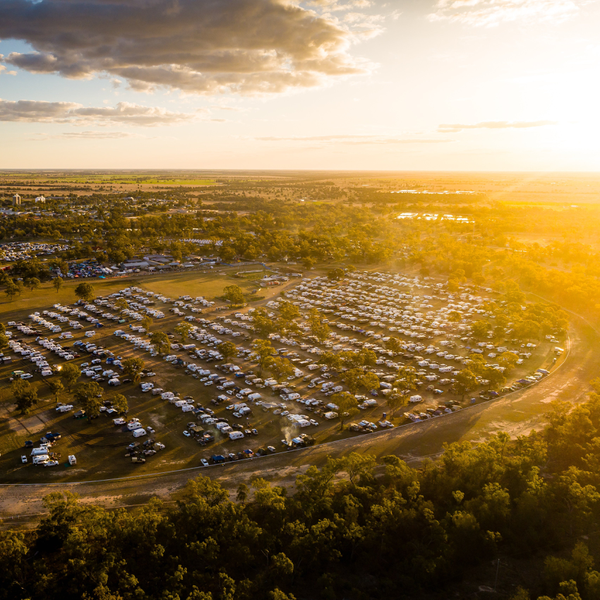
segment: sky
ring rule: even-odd
[[[299,169],[431,171],[600,171],[600,0],[0,0],[0,169]]]

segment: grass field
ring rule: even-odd
[[[85,280],[93,285],[97,296],[107,295],[129,286],[140,286],[150,291],[158,292],[171,297],[177,297],[182,295],[201,296],[211,300],[221,296],[224,288],[229,285],[238,285],[245,292],[249,292],[257,288],[257,283],[252,280],[234,277],[237,268],[233,267],[228,269],[221,269],[208,273],[195,272],[172,273],[151,276],[145,275],[106,279],[93,279]],[[61,290],[57,293],[51,283],[42,284],[38,289],[33,290],[25,289],[21,295],[10,301],[4,296],[0,296],[0,315],[10,314],[13,318],[24,318],[33,310],[46,309],[55,303],[67,304],[73,302],[77,299],[73,290],[84,280],[77,279],[66,281]],[[271,289],[263,291],[267,294]]]
[[[62,289],[57,293],[51,283],[42,284],[38,289],[32,291],[25,289],[21,295],[17,297],[11,302],[4,295],[0,296],[0,315],[4,316],[8,314],[15,318],[22,318],[34,310],[42,308],[47,308],[58,302],[65,304],[74,302],[77,298],[74,293],[74,289],[82,280],[66,281]],[[86,280],[92,282],[97,295],[106,295],[133,284],[133,280],[128,278],[118,278],[120,279],[94,280]]]
[[[152,278],[145,278],[142,287],[150,291],[157,292],[172,297],[178,297],[184,295],[189,295],[193,297],[202,296],[210,300],[221,296],[225,287],[231,285],[237,285],[246,293],[256,289],[258,283],[233,276],[236,270],[232,268],[227,270],[216,270],[210,273],[200,273],[196,272],[184,273],[177,273],[153,276]]]

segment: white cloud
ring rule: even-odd
[[[408,138],[373,135],[362,135],[334,135],[312,136],[279,137],[275,136],[262,137],[254,138],[258,141],[273,142],[284,142],[311,143],[318,142],[328,144],[379,144],[390,145],[397,144],[428,144],[447,143],[453,141],[448,139],[422,138]]]
[[[193,113],[178,113],[155,107],[146,107],[134,104],[122,102],[113,107],[85,107],[79,104],[63,102],[27,101],[8,101],[0,99],[0,122],[61,123],[68,123],[78,125],[93,124],[108,125],[118,124],[149,127],[174,124],[192,120],[199,117],[200,111]]]
[[[439,125],[438,130],[441,133],[456,133],[464,130],[481,129],[526,129],[547,126],[557,124],[553,121],[544,120],[540,121],[517,122],[497,121],[482,122],[475,124],[443,124]]]
[[[531,22],[549,22],[558,24],[577,15],[583,5],[587,4],[589,0],[438,0],[435,6],[435,11],[427,17],[432,21],[446,21],[455,22],[471,26],[493,27],[502,23],[522,21]]]

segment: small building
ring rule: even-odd
[[[173,257],[169,255],[152,254],[154,255],[143,256],[144,260],[150,264],[154,266],[165,265],[173,261]]]
[[[16,194],[13,197],[12,201],[12,205],[15,206],[20,206],[22,203],[22,199],[20,195]]]
[[[122,262],[122,267],[126,269],[143,269],[147,268],[151,265],[147,260],[137,259],[128,259]]]

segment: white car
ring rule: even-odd
[[[23,380],[33,378],[33,375],[30,373],[24,373],[20,375],[20,378]]]
[[[204,467],[208,467],[209,465],[207,459],[203,458],[201,460],[201,465]]]
[[[59,462],[55,460],[50,460],[43,463],[44,468],[45,467],[51,467],[58,466],[59,464]]]
[[[183,433],[184,436],[187,437],[191,437],[191,434],[186,430],[184,430]]]
[[[21,455],[21,461],[24,465],[25,464],[28,462],[27,457],[26,455]]]

